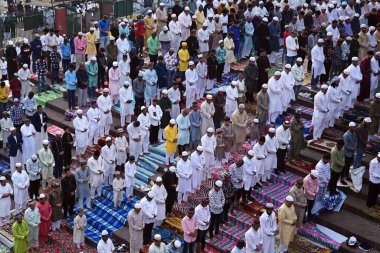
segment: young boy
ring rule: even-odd
[[[54,84],[54,80],[55,81],[59,82],[59,68],[61,60],[61,56],[57,49],[57,46],[53,46],[53,52],[51,52],[50,56],[51,60],[52,78],[52,84]]]
[[[127,200],[130,200],[133,195],[134,185],[134,180],[136,171],[135,158],[134,156],[131,156],[130,155],[129,160],[125,165],[125,178],[126,196]]]
[[[74,225],[73,240],[77,247],[77,249],[80,249],[84,247],[85,243],[84,235],[85,227],[87,223],[87,219],[86,216],[85,216],[82,208],[78,208],[78,214],[75,218],[74,221]]]
[[[121,178],[120,171],[116,171],[115,173],[115,177],[112,184],[114,192],[114,210],[116,210],[121,206],[121,202],[123,199],[123,191],[122,191],[125,186],[125,183],[123,179]]]

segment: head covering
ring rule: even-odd
[[[109,88],[104,88],[103,92],[107,92],[108,93],[109,92]]]
[[[177,124],[176,123],[175,119],[171,119],[169,123],[175,125],[173,124]]]
[[[62,132],[61,131],[57,131],[56,130],[55,135],[62,135]]]
[[[110,36],[109,40],[115,40],[115,37],[114,36]]]
[[[288,195],[285,199],[286,201],[293,202],[294,200],[294,198],[290,195]]]
[[[303,61],[301,57],[299,57],[295,60],[298,62],[302,62]]]
[[[181,246],[181,242],[178,240],[177,239],[174,243],[174,245],[176,248],[180,248]]]
[[[224,41],[223,40],[219,40],[218,43],[219,44],[223,43]]]
[[[350,60],[354,61],[358,61],[359,60],[358,57],[352,57],[352,59]]]
[[[380,98],[380,93],[376,93],[375,96],[376,98]]]
[[[145,109],[147,108],[145,106],[141,106],[141,111]]]
[[[290,69],[291,69],[291,65],[289,64],[287,64],[286,63],[285,68]]]
[[[328,89],[328,85],[324,84],[322,86],[321,84],[321,89]]]
[[[83,110],[79,109],[77,111],[76,109],[76,114],[83,114]]]
[[[172,14],[171,17],[171,18],[175,18],[176,16],[176,14]]]
[[[165,89],[161,91],[163,95],[164,94],[168,94],[168,90],[166,89]]]
[[[197,146],[197,150],[200,151],[204,151],[204,150],[203,146],[199,146],[201,145]]]
[[[118,65],[118,64],[115,60],[112,64],[113,67],[117,67]]]
[[[326,32],[328,33],[325,35],[329,36],[333,36],[334,35],[330,32]]]
[[[254,156],[254,151],[253,150],[249,150],[248,153],[248,155],[253,156]]]
[[[214,128],[211,127],[207,129],[207,132],[210,133],[214,133]]]
[[[31,156],[32,160],[37,160],[38,156],[37,158],[37,155],[33,155]]]
[[[236,86],[237,86],[237,81],[233,81],[232,80],[231,85]]]
[[[166,26],[164,26],[163,29],[163,31],[168,31],[168,27]]]
[[[120,175],[120,171],[115,171],[115,175]]]
[[[259,119],[256,118],[252,121],[255,123],[259,123]]]
[[[184,151],[180,154],[183,156],[188,156],[188,152],[186,151]]]
[[[251,57],[250,56],[249,61],[254,62],[256,61],[255,57]]]
[[[187,5],[184,9],[186,11],[190,11],[190,9]]]
[[[367,25],[366,24],[362,24],[361,23],[360,28],[367,28]]]
[[[111,141],[113,139],[111,137],[107,137],[106,140],[107,141]]]
[[[23,64],[23,68],[28,68],[28,64]]]
[[[311,173],[310,174],[315,177],[318,177],[319,175],[318,171],[316,170],[311,170]]]
[[[268,203],[264,206],[269,209],[273,209],[274,207],[272,203]]]
[[[222,187],[223,184],[221,180],[217,180],[215,183],[216,186],[221,187]]]
[[[190,66],[194,65],[194,63],[195,62],[191,61],[187,64]]]
[[[176,167],[172,166],[170,167],[169,168],[170,173],[171,172],[175,172],[176,171]]]
[[[206,99],[212,99],[213,98],[212,95],[210,95],[210,94],[206,96]]]
[[[103,230],[101,233],[101,237],[102,236],[108,235],[108,234],[107,230]]]
[[[14,98],[13,102],[19,102],[19,99],[18,98]]]
[[[152,10],[150,8],[147,12],[147,14],[153,13],[152,12]]]
[[[22,164],[21,163],[17,163],[16,162],[15,167],[22,167]]]
[[[273,17],[274,22],[275,21],[279,21],[278,17]]]
[[[268,20],[265,16],[262,20],[264,22],[268,22]]]
[[[11,46],[13,46],[14,45],[13,41],[8,41],[8,45]]]
[[[94,55],[91,59],[93,61],[97,61],[97,59]]]
[[[42,144],[44,145],[48,145],[49,144],[49,140],[43,140]]]
[[[0,179],[0,181],[3,181],[7,179],[3,176],[1,176]]]
[[[262,86],[262,88],[268,89],[268,86],[265,82]]]
[[[154,240],[161,240],[161,235],[159,234],[155,234],[154,236]]]
[[[366,117],[364,120],[364,122],[371,123],[372,121],[370,117]]]
[[[138,203],[135,203],[134,208],[139,209],[141,208],[141,206],[140,202],[136,202]]]
[[[41,193],[39,196],[40,199],[43,198],[47,197],[44,195],[46,194]]]
[[[153,191],[149,191],[147,195],[149,196],[147,197],[153,198],[154,196],[154,195]]]
[[[280,71],[276,71],[274,75],[276,76],[280,76],[281,74],[281,72]]]
[[[268,132],[269,130],[269,133],[275,133],[276,129],[275,131],[275,128],[269,128]]]
[[[322,39],[318,39],[318,43],[324,43],[324,40]]]
[[[158,176],[160,177],[157,177],[155,181],[158,182],[162,182],[162,177]]]

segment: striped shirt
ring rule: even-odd
[[[210,212],[215,214],[219,214],[223,212],[223,207],[225,203],[225,199],[223,191],[220,189],[219,191],[215,191],[215,189],[211,189],[209,193],[209,200],[210,200],[209,204],[210,208]]]
[[[231,176],[231,180],[233,185],[235,189],[242,189],[243,187],[243,166],[240,167],[240,168],[235,165],[237,164],[232,164],[230,167]]]

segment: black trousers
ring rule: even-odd
[[[235,202],[238,206],[239,204],[239,203],[244,191],[244,188],[240,188],[242,189],[234,189],[235,193],[234,192],[235,196],[234,196],[235,198]],[[243,197],[243,201],[245,200]]]
[[[65,196],[63,197],[62,206],[64,211],[64,215],[63,218],[65,219],[67,218],[67,214],[68,212],[70,216],[72,216],[74,215],[74,211],[73,211],[75,203],[75,195],[71,195],[73,196]]]
[[[217,66],[217,71],[216,75],[217,81],[218,82],[220,83],[221,81],[222,75],[224,71],[224,67],[225,63],[218,63]]]
[[[136,97],[135,95],[135,106],[134,111],[135,115],[138,115],[139,114],[141,110],[141,106],[145,105],[144,104],[144,97]]]
[[[342,174],[342,178],[348,178],[349,176],[349,171],[352,164],[353,164],[354,156],[350,157],[345,156],[345,164],[343,168]]]
[[[307,199],[307,211],[306,209],[308,216],[308,220],[310,220],[311,215],[311,211],[314,205],[315,201],[316,200],[311,200]]]
[[[168,195],[166,200],[165,202],[166,210],[166,214],[167,214],[171,213],[173,206],[177,198],[177,193],[175,188],[171,188],[167,190]]]
[[[215,232],[216,235],[219,234],[219,230],[220,222],[222,214],[223,213],[217,214],[211,212],[211,216],[209,230],[210,238],[213,238]]]
[[[367,200],[367,206],[370,207],[371,207],[377,204],[377,198],[380,193],[380,182],[379,184],[375,184],[370,181],[369,182],[369,186]]]
[[[336,173],[338,172],[331,171],[331,176],[328,186],[328,190],[330,191],[330,195],[336,193],[337,183],[341,174],[342,173]]]
[[[145,224],[143,231],[143,244],[145,245],[150,243],[151,241],[151,235],[154,224],[155,223],[147,223],[149,224]]]
[[[226,199],[225,205],[223,207],[223,215],[222,219],[223,223],[227,223],[228,221],[229,209],[230,211],[231,206],[233,203],[234,198],[232,196],[232,199],[228,201]]]
[[[151,63],[153,62],[155,67],[156,64],[158,59],[158,55],[153,55],[149,54],[149,58]]]
[[[39,196],[40,180],[40,179],[38,180],[30,181],[29,192],[29,196],[32,200],[33,198],[34,195],[36,200]]]
[[[144,41],[144,37],[143,37],[136,39],[135,44],[136,42],[135,46],[136,46],[137,53],[143,53]]]
[[[247,101],[247,102],[252,103],[254,102],[253,97],[253,91],[251,92],[247,92],[245,93]]]
[[[205,248],[205,241],[207,233],[207,230],[202,230],[198,229],[197,238],[196,237],[196,242],[201,244],[201,249],[204,250]]]
[[[150,136],[149,138],[150,144],[156,144],[158,141],[158,134],[160,125],[156,126],[151,125],[150,130]]]
[[[288,149],[280,149],[280,147],[277,151],[277,170],[284,171],[285,171],[285,161],[287,150]]]

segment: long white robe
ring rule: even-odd
[[[131,163],[128,161],[125,165],[125,185],[126,187],[130,187],[134,185],[134,180],[136,172],[137,172],[136,165],[135,163]]]
[[[130,150],[129,149],[130,153],[131,156],[135,156],[135,158],[137,161],[139,156],[142,152],[142,142],[143,134],[144,134],[141,128],[141,126],[137,127],[135,127],[134,128],[133,123],[128,125],[127,130],[129,138]],[[138,141],[133,139],[139,139]]]
[[[201,139],[201,143],[204,149],[203,156],[204,154],[205,160],[205,167],[207,174],[208,178],[214,165],[215,159],[214,153],[216,148],[217,143],[216,142],[216,138],[214,135],[210,137],[206,134],[204,135],[203,135]]]
[[[195,100],[196,92],[196,88],[198,80],[198,75],[196,69],[190,69],[190,68],[186,70],[185,74],[186,90],[185,95],[186,93],[186,108],[191,108],[192,104]]]
[[[94,157],[90,157],[87,162],[87,166],[89,167],[90,171],[90,186],[95,188],[99,187],[103,184],[104,180],[104,164],[102,156],[99,156],[98,159],[94,159]]]
[[[87,118],[89,123],[88,126],[88,137],[89,141],[88,145],[96,144],[98,143],[99,133],[99,126],[100,116],[99,109],[97,108],[90,108],[87,112]]]
[[[294,87],[295,81],[292,72],[286,73],[286,71],[282,71],[281,74],[282,87],[283,87],[282,99],[283,111],[286,111],[290,104],[291,100],[295,100],[295,95],[293,87]]]
[[[24,124],[24,125],[21,126],[20,131],[21,132],[23,141],[22,148],[23,154],[22,152],[23,158],[23,164],[26,164],[26,161],[31,158],[31,156],[36,154],[35,139],[35,135],[36,131],[33,125],[31,124],[28,126]]]
[[[18,72],[18,75],[21,82],[21,99],[23,99],[27,96],[30,91],[31,87],[31,84],[29,80],[31,73],[32,72],[28,69],[21,68]]]
[[[207,66],[205,63],[199,62],[196,66],[197,74],[198,74],[197,93],[197,98],[203,98],[206,87]]]
[[[126,89],[124,86],[120,88],[119,92],[120,98],[120,113],[121,117],[124,117],[128,115],[132,115],[134,114],[133,107],[133,92],[132,87],[130,84]],[[129,103],[126,102],[128,101]]]
[[[178,51],[180,46],[181,38],[181,28],[179,22],[173,20],[169,22],[169,28],[171,35],[171,46],[174,50],[174,52],[176,55]]]
[[[329,113],[328,111],[329,125],[331,127],[333,127],[336,119],[339,118],[341,105],[340,106],[341,100],[341,91],[339,86],[338,86],[334,88],[331,86],[329,86],[327,93],[326,92],[328,99],[328,105]]]
[[[191,14],[187,14],[183,11],[178,17],[178,21],[180,25],[181,29],[181,36],[182,40],[186,41],[187,39],[190,35],[190,27],[192,24]]]
[[[121,39],[122,38],[118,38],[116,41],[116,45],[118,49],[118,55],[117,59],[118,61],[122,61],[123,55],[129,53],[130,49],[130,47],[129,42],[127,38]]]
[[[251,159],[246,156],[243,159],[244,163],[243,172],[243,181],[244,189],[247,191],[252,187],[256,185],[257,181],[257,168],[255,164],[255,161],[253,157]]]
[[[149,201],[144,197],[140,202],[141,204],[141,209],[143,213],[144,222],[145,224],[154,223],[156,220],[155,216],[157,216],[157,208],[156,203],[153,199]]]
[[[256,143],[253,148],[254,154],[255,154],[254,159],[255,159],[254,161],[256,165],[257,171],[257,175],[259,179],[264,175],[264,171],[266,170],[266,164],[267,166],[266,159],[267,155],[268,155],[265,144],[261,145],[258,143]]]
[[[116,156],[116,149],[114,144],[109,145],[111,146],[106,145],[102,147],[101,151],[101,155],[103,159],[104,163],[104,176],[106,177],[114,174],[115,172],[115,168],[116,162],[115,164]]]
[[[339,76],[340,80],[339,86],[341,91],[342,99],[341,104],[340,102],[341,107],[341,111],[340,116],[343,116],[344,111],[349,110],[351,106],[351,96],[352,90],[350,77],[348,75],[345,79],[343,76],[343,74],[342,74]]]
[[[267,154],[266,161],[267,165],[266,166],[266,170],[271,170],[275,168],[277,168],[277,155],[276,155],[279,145],[279,144],[275,135],[273,138],[271,138],[268,133],[265,137],[265,143]]]
[[[282,91],[282,83],[281,78],[277,81],[274,76],[269,79],[268,84],[268,94],[270,102],[269,103],[269,110],[268,110],[270,122],[274,122],[276,120],[277,116],[283,112],[283,106],[281,102],[283,92]]]
[[[258,246],[263,244],[263,233],[261,228],[257,229],[259,230],[254,230],[252,227],[245,233],[246,251],[248,253],[255,253],[259,252],[260,253],[262,251],[257,251],[256,249]]]
[[[14,201],[16,205],[25,205],[28,198],[28,188],[30,184],[30,180],[28,175],[23,169],[20,174],[17,170],[12,175],[11,179],[13,183],[14,191]]]
[[[270,216],[265,212],[260,216],[259,221],[260,219],[260,225],[263,232],[263,244],[262,253],[273,253],[275,249],[275,238],[274,234],[278,229],[278,227],[276,219],[274,211]]]
[[[110,238],[109,240],[108,238],[107,242],[103,242],[105,241],[102,239],[98,242],[97,247],[97,252],[100,253],[110,253],[114,252],[115,248]]]
[[[118,64],[118,67],[121,75],[120,82],[120,87],[123,87],[125,81],[127,81],[131,84],[129,85],[132,86],[132,81],[129,75],[130,75],[130,60],[129,56],[128,59],[124,61],[125,60],[120,60]]]
[[[312,119],[312,124],[314,125],[313,138],[316,139],[321,137],[323,130],[327,127],[328,121],[328,102],[327,95],[322,93],[320,90],[315,96],[314,99],[314,111]]]
[[[148,150],[150,133],[149,128],[150,130],[151,122],[151,118],[148,112],[144,116],[144,113],[141,113],[138,117],[137,119],[140,123],[140,128],[142,129],[143,133],[142,147],[142,151],[145,153],[149,152]]]
[[[351,107],[349,108],[353,108],[355,102],[360,92],[360,83],[362,79],[362,75],[359,64],[356,66],[355,67],[352,63],[347,69],[349,71],[349,75],[350,77],[352,90],[351,99]]]
[[[202,136],[206,133],[207,129],[211,127],[214,128],[213,116],[215,112],[215,107],[213,103],[214,102],[209,103],[206,101],[204,101],[201,105],[200,111],[201,119],[202,119],[201,126],[201,134]]]
[[[192,190],[192,179],[191,179],[193,171],[191,164],[191,162],[189,159],[185,161],[181,159],[180,159],[177,164],[177,170],[176,170],[178,177],[178,182],[177,191],[180,193],[184,193],[193,191]]]
[[[198,37],[199,45],[199,52],[202,53],[207,53],[209,50],[209,44],[208,42],[210,34],[208,30],[206,29],[200,28],[197,33]]]
[[[97,100],[97,104],[100,112],[100,118],[99,125],[103,127],[107,125],[111,125],[113,123],[111,110],[112,108],[112,100],[110,96],[109,95],[105,97],[104,95],[100,96],[99,96]],[[108,110],[110,111],[108,113],[104,113]]]
[[[376,88],[378,87],[379,81],[378,82],[379,76],[377,75],[373,75],[379,73],[380,69],[379,61],[374,57],[372,57],[371,62],[371,83],[370,88],[371,86],[370,93],[370,97],[373,97],[375,93]]]
[[[323,51],[323,47],[319,47],[318,45],[315,45],[311,51],[312,65],[312,73],[314,78],[319,76],[322,74],[326,74],[324,63],[325,57]]]
[[[82,148],[87,146],[88,144],[88,136],[89,130],[88,132],[89,126],[89,124],[87,118],[84,116],[81,117],[83,118],[76,117],[73,121],[73,125],[75,129],[75,137],[76,147]]]
[[[184,145],[189,144],[190,138],[190,122],[189,117],[188,115],[184,116],[181,113],[176,119],[177,126],[178,132],[178,136],[177,145]]]
[[[13,123],[9,116],[6,120],[4,116],[1,120],[0,118],[0,127],[2,131],[3,143],[3,148],[7,146],[6,145],[8,142],[8,140],[7,140],[11,133],[9,129],[13,127]]]
[[[226,114],[229,118],[231,118],[234,111],[235,112],[238,108],[237,102],[238,94],[238,89],[235,87],[230,86],[226,88],[226,104],[225,108]]]
[[[5,217],[10,216],[11,204],[11,200],[10,196],[3,198],[3,195],[6,194],[13,194],[13,190],[10,184],[6,182],[5,186],[0,185],[0,216],[1,218]],[[1,221],[0,223],[2,223]]]
[[[156,183],[152,188],[152,192],[154,193],[154,199],[156,203],[157,209],[157,215],[156,219],[159,221],[161,221],[165,219],[166,217],[166,207],[165,202],[168,194],[163,184],[160,186],[159,187]]]
[[[180,91],[177,87],[175,90],[172,86],[168,91],[168,97],[170,100],[172,104],[172,108],[170,112],[171,119],[172,118],[177,118],[180,113],[180,106],[181,96]]]
[[[116,164],[119,165],[125,164],[127,159],[127,153],[126,151],[129,145],[128,146],[128,142],[125,136],[123,135],[124,136],[115,138],[116,156]]]
[[[203,176],[205,163],[204,155],[203,154],[199,155],[198,152],[193,152],[190,157],[192,168],[193,173],[192,176],[192,186],[193,192],[200,189],[202,178],[203,180]]]

